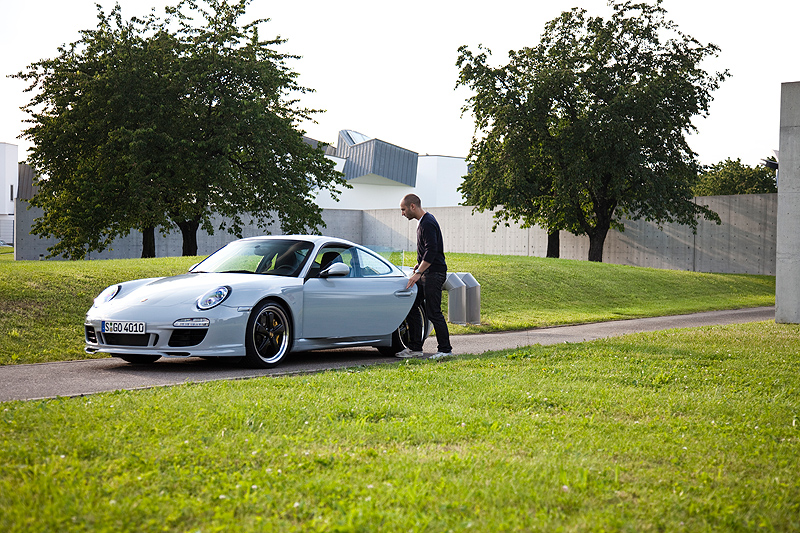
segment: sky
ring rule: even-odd
[[[475,51],[480,43],[491,50],[494,64],[505,64],[508,51],[537,45],[546,23],[572,7],[585,8],[591,15],[609,15],[607,0],[457,0],[406,0],[399,2],[308,0],[253,0],[244,19],[271,18],[261,29],[261,38],[279,36],[287,40],[278,50],[301,57],[288,65],[299,74],[298,83],[315,91],[302,97],[302,106],[326,111],[315,116],[316,123],[301,124],[309,137],[335,144],[340,130],[350,129],[423,154],[467,157],[474,131],[471,115],[461,113],[470,92],[465,87],[456,88],[458,47],[464,45]],[[714,43],[721,48],[720,55],[702,65],[711,72],[728,69],[731,75],[713,95],[709,117],[694,120],[697,131],[689,136],[689,143],[702,164],[713,164],[731,158],[755,166],[778,149],[781,83],[800,81],[800,58],[796,27],[800,14],[800,2],[769,0],[757,2],[731,2],[727,0],[664,0],[662,5],[680,30],[705,44]],[[10,77],[38,60],[58,56],[58,46],[79,40],[79,30],[96,28],[96,3],[109,12],[116,0],[0,0],[0,142],[19,145],[19,160],[24,160],[31,143],[19,137],[27,115],[19,109],[31,99],[24,81]],[[154,8],[158,14],[178,0],[118,0],[124,19],[147,14]]]

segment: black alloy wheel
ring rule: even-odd
[[[246,331],[246,349],[245,362],[250,366],[258,368],[270,368],[279,364],[290,351],[291,339],[291,322],[287,313],[282,305],[273,301],[266,301],[258,305],[251,314]]]

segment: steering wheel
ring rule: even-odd
[[[281,265],[269,271],[270,274],[287,275],[294,271],[294,267],[290,265]]]

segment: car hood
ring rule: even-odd
[[[225,304],[237,300],[236,296],[244,292],[249,293],[256,289],[259,293],[279,292],[284,287],[302,283],[301,279],[295,278],[254,274],[232,273],[191,273],[170,277],[139,280],[122,283],[120,291],[115,298],[99,307],[101,309],[118,310],[133,306],[167,307],[192,305],[207,292],[226,285],[232,289],[231,294]]]

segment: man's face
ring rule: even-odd
[[[414,219],[414,214],[413,216],[414,208],[413,204],[407,204],[404,202],[400,203],[401,214],[409,220]]]

